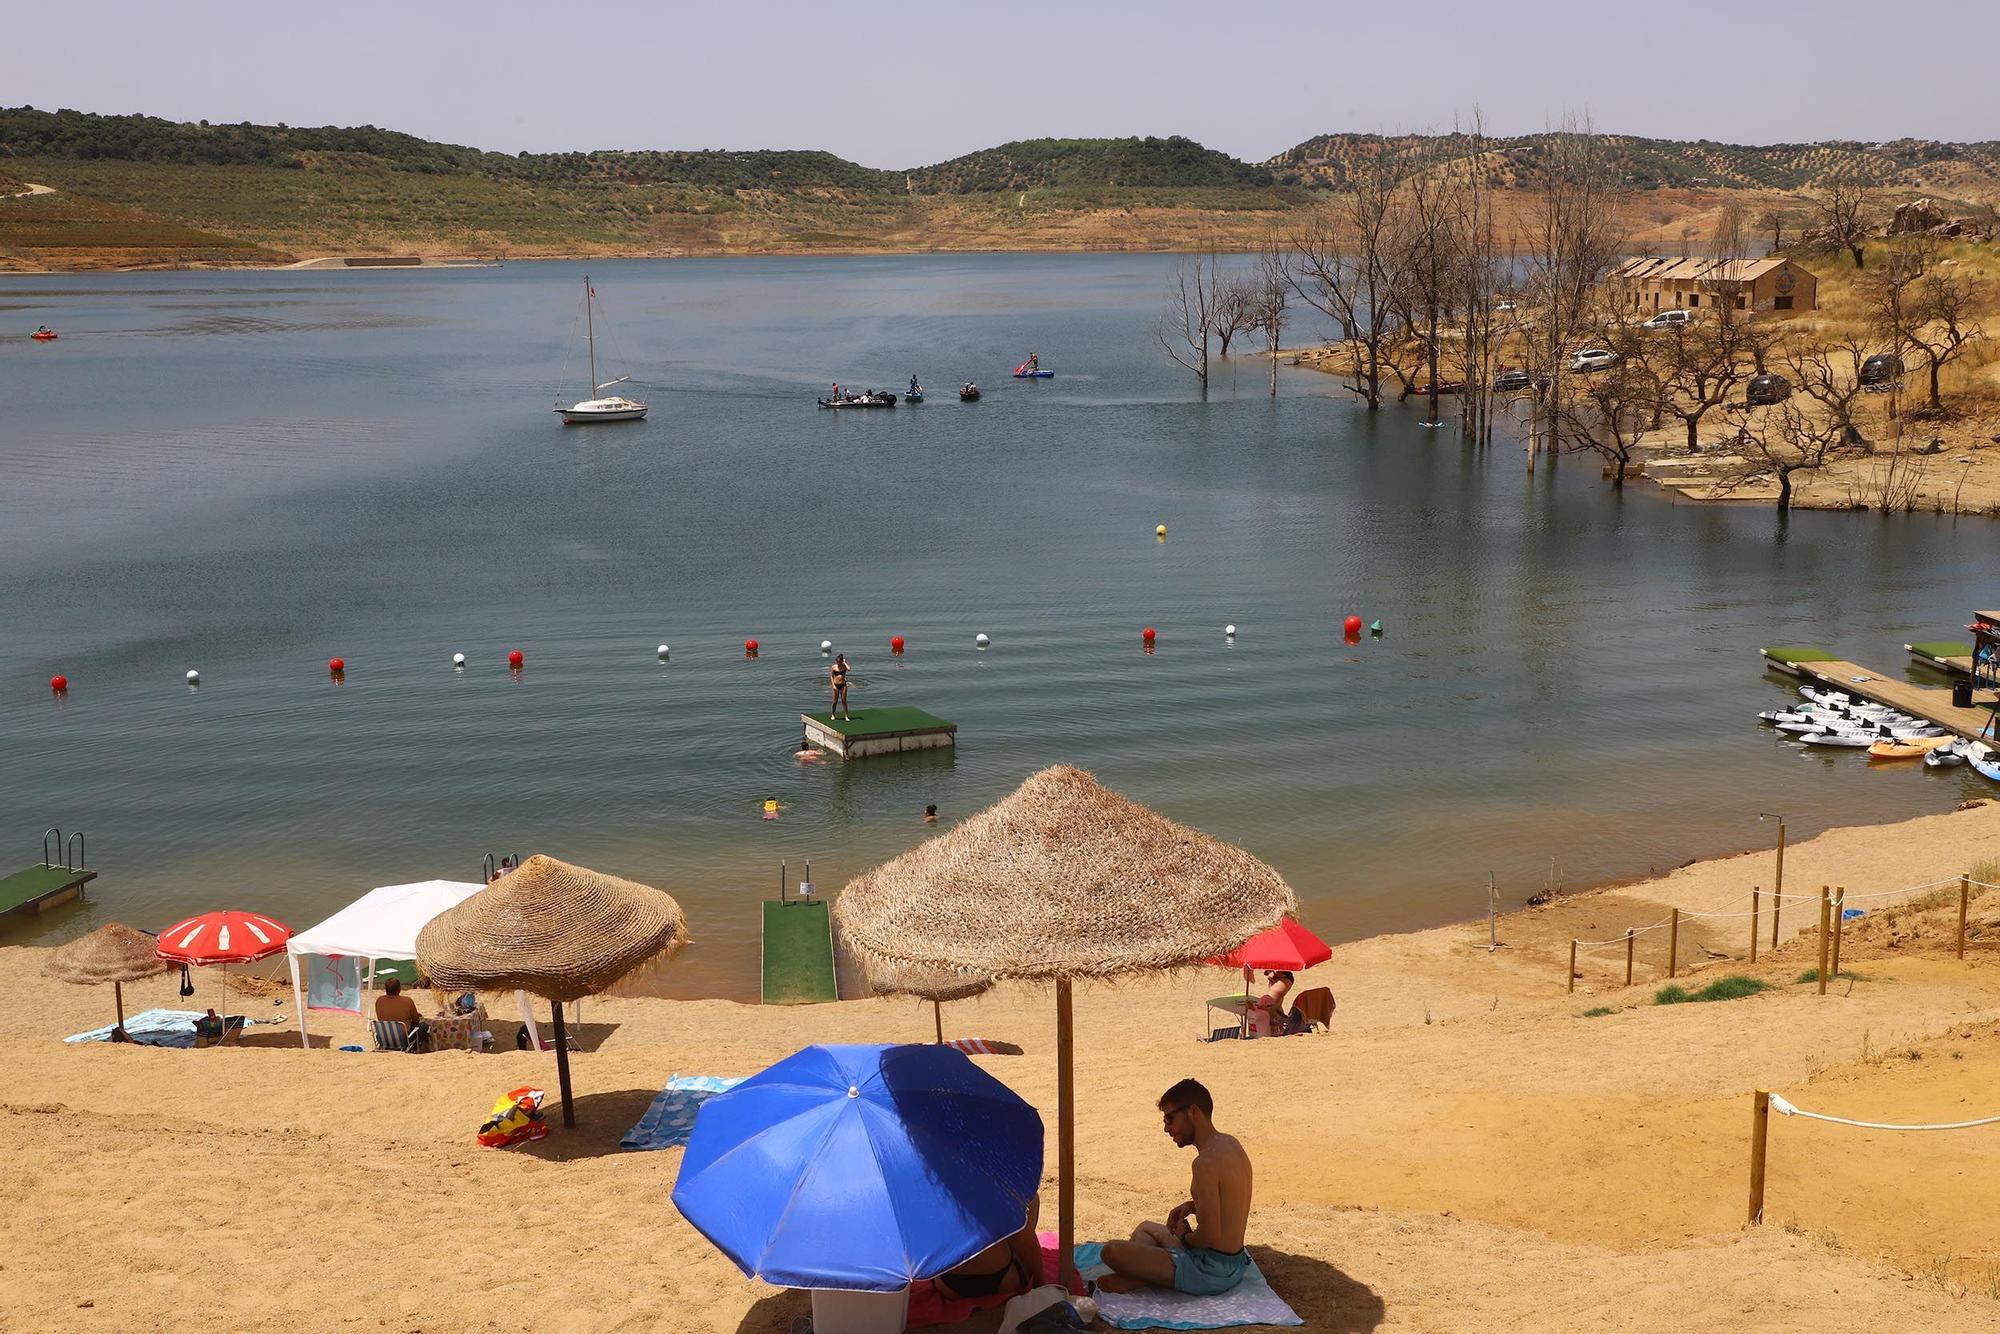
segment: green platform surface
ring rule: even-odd
[[[48,896],[85,883],[97,876],[95,871],[56,866],[36,865],[0,879],[0,914],[8,913]]]
[[[765,1004],[805,1004],[838,1000],[832,951],[830,917],[825,900],[794,900],[788,901],[766,900],[763,904],[762,999]]]
[[[1835,660],[1834,655],[1821,649],[1803,646],[1774,646],[1761,649],[1764,656],[1788,664],[1829,661]]]
[[[854,711],[851,717],[836,720],[828,713],[809,713],[803,715],[848,740],[942,730],[955,731],[956,725],[918,708],[899,706]]]
[[[1910,643],[1907,647],[1912,651],[1937,658],[1970,657],[1973,652],[1973,645],[1962,641],[1930,641]]]

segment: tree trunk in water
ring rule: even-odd
[[[1780,514],[1788,513],[1791,504],[1792,488],[1791,473],[1790,469],[1781,468],[1777,470],[1780,492],[1777,503],[1777,509]]]
[[[1614,468],[1612,482],[1614,490],[1622,490],[1625,483],[1625,477],[1627,465],[1627,459],[1623,456],[1619,456],[1614,461]]]

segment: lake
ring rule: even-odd
[[[631,372],[654,411],[645,423],[563,428],[549,408],[585,393],[580,264],[428,271],[117,274],[0,279],[0,863],[36,862],[45,825],[87,831],[95,902],[0,934],[0,942],[55,941],[111,918],[152,929],[206,907],[257,907],[303,929],[374,884],[477,876],[484,854],[544,852],[667,888],[687,907],[696,944],[671,973],[678,994],[756,995],[758,902],[809,861],[823,891],[926,837],[924,805],[961,819],[1057,761],[1272,861],[1299,891],[1307,924],[1335,939],[1483,914],[1489,873],[1510,905],[1556,876],[1570,889],[1772,840],[1757,811],[1784,811],[1794,832],[1934,812],[1991,788],[1979,775],[1800,753],[1753,721],[1787,693],[1758,671],[1760,645],[1804,642],[1898,671],[1905,640],[1950,638],[1990,588],[1994,530],[1982,521],[1670,506],[1638,486],[1618,496],[1582,457],[1527,473],[1517,441],[1471,451],[1411,405],[1368,415],[1335,377],[1289,368],[1266,398],[1264,362],[1240,344],[1204,403],[1152,340],[1171,257],[992,255],[596,262],[602,375]],[[956,751],[800,766],[798,712],[825,706],[824,638],[850,655],[855,704],[915,704],[960,724]],[[836,414],[813,406],[829,382],[900,390],[915,372],[933,395],[923,406]],[[1344,615],[1383,622],[1383,636],[1343,643]],[[1054,380],[1007,377],[1034,350]],[[987,391],[976,405],[951,392],[968,377]]]

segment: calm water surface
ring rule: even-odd
[[[1290,370],[1272,401],[1253,357],[1222,368],[1206,404],[1149,340],[1171,259],[1118,255],[595,263],[607,374],[632,371],[655,408],[645,424],[562,429],[549,406],[583,392],[578,265],[540,264],[451,272],[102,275],[0,281],[0,862],[34,862],[45,825],[87,831],[97,902],[0,938],[56,940],[110,916],[152,929],[209,906],[257,906],[302,928],[377,883],[476,876],[484,852],[543,851],[671,889],[689,910],[697,941],[675,983],[685,993],[755,994],[757,909],[785,860],[829,887],[924,838],[923,806],[961,818],[1058,760],[1271,860],[1300,891],[1308,923],[1337,938],[1479,914],[1489,872],[1514,902],[1558,870],[1571,887],[1770,840],[1757,810],[1785,811],[1796,831],[1938,811],[1986,787],[1978,775],[1801,755],[1750,720],[1784,693],[1757,671],[1759,645],[1812,642],[1888,670],[1906,640],[1949,637],[1984,596],[1995,532],[1981,522],[1671,507],[1638,491],[1619,499],[1581,459],[1527,476],[1516,446],[1473,453],[1402,408],[1368,416],[1333,378]],[[850,653],[856,704],[915,703],[961,724],[957,752],[799,767],[797,713],[824,700],[823,637]],[[914,371],[935,394],[921,407],[836,415],[812,406],[829,380],[899,389]],[[1058,378],[1017,384],[1005,372],[1033,349]],[[1346,613],[1385,623],[1383,639],[1343,644]],[[64,335],[47,347],[17,337],[45,320]],[[988,397],[962,406],[950,390],[971,376]]]

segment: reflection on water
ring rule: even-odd
[[[0,340],[0,609],[0,851],[25,865],[45,825],[86,828],[101,875],[95,907],[41,924],[48,939],[104,915],[155,928],[183,911],[238,903],[304,926],[375,883],[476,875],[484,852],[543,851],[660,885],[687,905],[698,944],[673,972],[683,990],[755,994],[757,910],[783,859],[828,887],[926,837],[925,804],[962,819],[1049,762],[1080,763],[1135,798],[1253,849],[1293,880],[1313,926],[1338,937],[1480,913],[1489,871],[1514,901],[1559,871],[1572,886],[1768,840],[1755,811],[1785,809],[1795,830],[1945,809],[1984,779],[1801,755],[1751,721],[1781,693],[1755,669],[1759,645],[1810,642],[1888,669],[1906,640],[1946,637],[1978,600],[1991,529],[1975,522],[1670,507],[1638,491],[1619,499],[1577,458],[1527,474],[1514,446],[1472,453],[1401,408],[1369,417],[1331,378],[1287,370],[1273,402],[1254,357],[1220,363],[1209,402],[1148,341],[1171,260],[1152,256],[977,257],[597,263],[604,376],[632,372],[655,407],[645,424],[563,429],[547,409],[584,380],[575,265],[416,273],[128,275],[7,282],[16,319],[59,326],[60,344]],[[906,701],[960,723],[957,751],[800,767],[798,713],[825,701],[824,638],[849,653],[857,705]],[[860,414],[813,408],[828,382],[897,389],[915,372],[935,394],[925,405]],[[1057,378],[1015,383],[1006,372],[1032,349]],[[1383,638],[1341,642],[1346,614],[1384,621]],[[967,378],[988,391],[976,406],[936,392]]]

